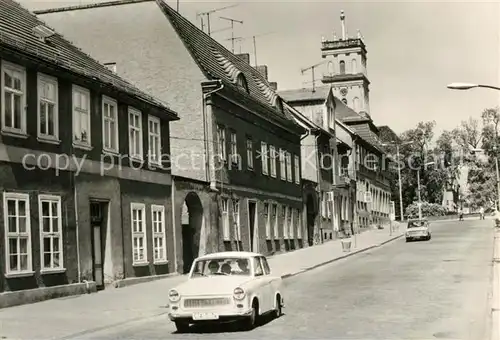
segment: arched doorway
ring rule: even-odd
[[[186,197],[182,209],[182,238],[183,260],[183,274],[188,273],[194,260],[198,255],[199,249],[200,235],[203,219],[203,208],[200,200],[197,194],[191,191]]]
[[[310,246],[314,245],[314,226],[315,218],[314,199],[312,195],[313,194],[308,194],[306,200],[306,209],[307,217],[306,224],[307,222],[307,227],[308,245]]]

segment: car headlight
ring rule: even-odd
[[[174,289],[171,289],[169,292],[169,300],[172,302],[178,302],[180,299],[180,295],[178,291]]]
[[[243,300],[245,296],[246,295],[244,290],[242,288],[238,287],[234,289],[233,294],[234,299],[239,300]]]

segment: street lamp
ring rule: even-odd
[[[478,84],[462,83],[452,83],[447,86],[449,89],[460,90],[466,90],[474,88],[487,88],[496,90],[500,91],[500,87],[495,86]],[[500,178],[498,161],[498,157],[496,154],[495,156],[496,173],[497,189],[497,201],[496,208],[500,210]],[[482,149],[473,149],[472,152],[473,152],[477,151]],[[497,142],[495,139],[495,143]],[[495,149],[496,151],[496,147],[495,145]]]
[[[489,85],[476,84],[466,83],[452,83],[448,85],[447,84],[447,88],[455,90],[468,90],[474,88],[488,88],[496,90],[500,90],[500,87],[493,86]]]
[[[399,190],[400,210],[400,221],[403,222],[403,218],[404,214],[403,210],[402,191],[401,169],[401,167],[399,163],[399,147],[402,146],[407,145],[412,143],[413,142],[408,142],[398,143],[394,141],[388,143],[382,144],[383,146],[394,145],[396,146],[396,150],[397,154],[396,156],[398,161],[398,174]]]
[[[422,217],[422,211],[421,204],[422,206],[421,195],[420,174],[420,166],[417,170],[417,174],[418,198],[418,202],[419,218],[421,221]],[[424,163],[424,165],[422,166],[426,167],[429,165],[436,164],[433,162],[427,162],[429,163]]]

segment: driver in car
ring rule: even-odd
[[[208,264],[208,268],[210,272],[210,274],[212,274],[216,273],[219,269],[219,265],[216,261],[212,261]]]
[[[244,259],[239,259],[237,262],[240,269],[243,275],[244,274],[248,274],[249,272],[248,264],[248,260]]]

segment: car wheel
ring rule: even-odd
[[[431,235],[429,234],[427,238],[427,240],[431,240]]]
[[[281,299],[280,295],[277,295],[276,300],[276,308],[274,312],[274,316],[275,318],[279,318],[282,314],[282,306]]]
[[[252,312],[250,316],[245,320],[245,324],[244,325],[245,330],[251,330],[255,328],[257,323],[258,315],[258,304],[257,300],[254,300],[252,304]]]
[[[407,243],[411,241],[410,240],[409,238],[406,238],[406,241]]]
[[[189,323],[185,322],[177,321],[175,321],[175,325],[178,333],[184,333],[188,331],[189,329]]]

